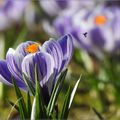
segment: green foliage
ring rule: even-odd
[[[73,90],[72,91],[70,85],[67,91],[66,95],[63,106],[61,113],[60,119],[67,119],[71,106],[73,100],[78,86],[80,81],[80,78],[76,83]]]
[[[67,119],[69,111],[69,106],[71,93],[71,88],[69,87],[66,95],[65,98],[63,106],[61,113],[60,119]]]
[[[27,94],[27,101],[26,105],[27,103],[26,107],[27,105],[27,111],[30,118],[32,106],[31,104],[31,100],[29,92]]]
[[[48,104],[45,104],[44,98],[43,97],[42,88],[40,84],[37,69],[37,65],[35,68],[35,72],[36,86],[34,91],[33,93],[33,88],[32,84],[31,84],[29,79],[23,74],[24,76],[25,82],[29,90],[34,96],[34,100],[32,104],[31,105],[31,100],[29,92],[27,94],[27,100],[25,104],[25,102],[19,88],[18,87],[15,80],[13,79],[14,86],[17,98],[19,100],[18,103],[18,107],[16,104],[15,107],[19,112],[20,113],[20,117],[22,120],[29,119],[67,119],[75,93],[76,93],[77,88],[80,81],[80,79],[77,81],[75,85],[73,91],[69,84],[69,87],[66,93],[65,98],[62,109],[61,113],[59,113],[58,106],[59,103],[57,103],[58,97],[61,91],[64,84],[65,77],[67,73],[67,69],[62,72],[60,76],[57,80],[54,86],[50,99]],[[11,105],[14,106],[14,103],[10,102]]]
[[[28,116],[26,105],[22,95],[18,86],[17,85],[15,80],[13,79],[14,86],[17,98],[18,100],[19,98],[19,103],[18,101],[19,105],[19,110],[21,119],[23,120],[29,117]]]
[[[55,106],[56,101],[60,92],[62,85],[63,87],[63,82],[67,73],[67,69],[63,72],[62,72],[57,82],[56,83],[51,96],[50,101],[47,108],[47,113],[49,117],[53,111],[53,110]]]
[[[46,118],[45,104],[44,103],[42,94],[40,85],[38,77],[38,74],[37,69],[38,71],[37,67],[37,65],[35,69],[37,70],[35,70],[35,74],[36,78],[35,76],[36,80],[36,92],[35,96],[36,102],[36,109],[35,107],[36,113],[35,111],[36,115],[35,113],[35,119],[39,119]]]
[[[32,83],[27,76],[23,73],[24,80],[27,86],[29,91],[31,92],[34,97],[35,95],[35,89]]]

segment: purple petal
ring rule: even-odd
[[[53,24],[53,25],[55,29],[59,35],[64,35],[68,33],[69,33],[69,32],[72,28],[72,23],[71,16],[68,15],[66,16],[56,18]]]
[[[54,26],[56,31],[57,31],[59,35],[64,35],[65,33],[65,27],[66,29],[65,25],[66,26],[64,18],[57,18],[54,22]]]
[[[10,72],[7,66],[7,64],[5,60],[1,60],[0,63],[0,82],[2,82],[8,85],[12,85],[12,77]]]
[[[17,82],[18,86],[23,88],[26,87],[23,80],[22,73],[21,65],[23,58],[24,57],[20,54],[16,52],[12,49],[10,48],[7,53],[6,58],[7,65],[9,70],[11,74],[15,79]]]
[[[94,45],[95,44],[97,47],[102,48],[104,46],[105,42],[104,36],[102,34],[101,30],[99,28],[95,28],[89,32],[92,32],[90,33],[91,37],[91,39]]]
[[[22,63],[22,72],[30,79],[28,80],[32,80],[31,81],[34,85],[35,81],[35,63],[33,57],[34,59],[34,54],[30,54],[28,55],[27,55],[24,59]]]
[[[68,5],[69,1],[68,3],[68,0],[56,0],[56,2],[61,9],[65,9]]]
[[[49,79],[54,72],[54,61],[52,57],[52,56],[47,53],[39,52],[39,53],[27,55],[24,59],[22,63],[22,70],[34,83],[35,79],[35,71],[34,73],[35,69],[35,66],[37,63],[38,69],[39,78],[41,86],[44,86],[45,84]]]
[[[41,51],[45,51],[49,53],[49,54],[53,56],[55,64],[55,66],[57,70],[57,72],[59,72],[62,64],[63,59],[63,55],[61,47],[57,41],[51,39],[51,40],[48,41],[43,44],[41,48]]]
[[[5,60],[1,60],[0,63],[0,82],[1,82],[8,85],[13,85],[12,80],[12,76],[8,68],[7,63]],[[26,86],[20,81],[16,79],[15,79],[18,86],[23,89],[26,90]]]
[[[70,61],[72,57],[74,49],[73,44],[73,37],[72,36],[68,34],[69,35],[66,35],[59,39],[58,41],[62,49],[63,55],[64,59],[63,57],[64,60],[62,64],[62,68],[61,69],[65,66],[68,65],[68,64]]]

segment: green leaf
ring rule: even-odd
[[[19,99],[20,99],[18,103],[19,103],[19,110],[21,119],[24,120],[28,118],[28,116],[25,102],[19,88],[17,85],[15,80],[14,79],[13,77],[13,82],[16,94],[18,100]]]
[[[72,91],[71,90],[70,85],[67,92],[67,93],[65,97],[64,103],[63,106],[60,117],[60,119],[67,119],[69,112],[69,105],[71,94]]]
[[[76,92],[78,86],[81,78],[76,82],[76,83],[73,90],[72,91],[70,87],[69,87],[65,98],[63,106],[62,111],[60,118],[61,119],[67,119],[71,106],[72,103]]]
[[[32,94],[34,97],[35,95],[35,89],[33,85],[27,76],[23,73],[23,77],[26,84],[29,90]]]
[[[38,74],[37,64],[35,67],[35,73],[36,87],[36,95],[35,93],[36,101],[36,119],[42,119],[46,117],[46,113],[45,106],[43,98],[40,84]]]
[[[63,87],[63,82],[67,73],[67,68],[66,70],[62,72],[55,85],[53,89],[53,90],[49,103],[47,107],[47,115],[50,116],[54,109],[56,101],[60,92],[62,85]]]
[[[77,89],[80,81],[81,80],[81,76],[76,83],[73,90],[71,94],[69,106],[69,110],[70,108],[75,95]]]
[[[35,120],[36,110],[36,97],[34,97],[34,100],[32,104],[31,116],[31,120]]]
[[[42,118],[43,114],[42,107],[41,96],[42,98],[41,93],[40,86],[37,80],[36,83],[36,97],[35,95],[36,99],[36,119],[38,119]],[[43,105],[44,105],[44,104],[43,103]]]
[[[31,100],[29,92],[27,94],[27,110],[29,117],[30,118],[32,106],[31,104]]]
[[[58,104],[56,104],[55,107],[55,118],[58,119],[58,112],[59,114],[58,108]]]

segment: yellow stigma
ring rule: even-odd
[[[38,52],[40,44],[36,43],[36,44],[29,45],[26,49],[26,52],[33,53],[34,53]]]
[[[107,22],[107,18],[103,15],[98,15],[100,16],[96,16],[95,19],[95,23],[98,25],[103,25]]]

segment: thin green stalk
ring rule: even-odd
[[[5,52],[5,40],[3,34],[0,34],[0,48],[1,52],[0,56],[0,60],[3,59],[4,59],[5,54],[4,50]],[[6,88],[4,84],[2,83],[0,83],[0,102],[1,100],[0,105],[4,105],[5,103],[5,102]]]

